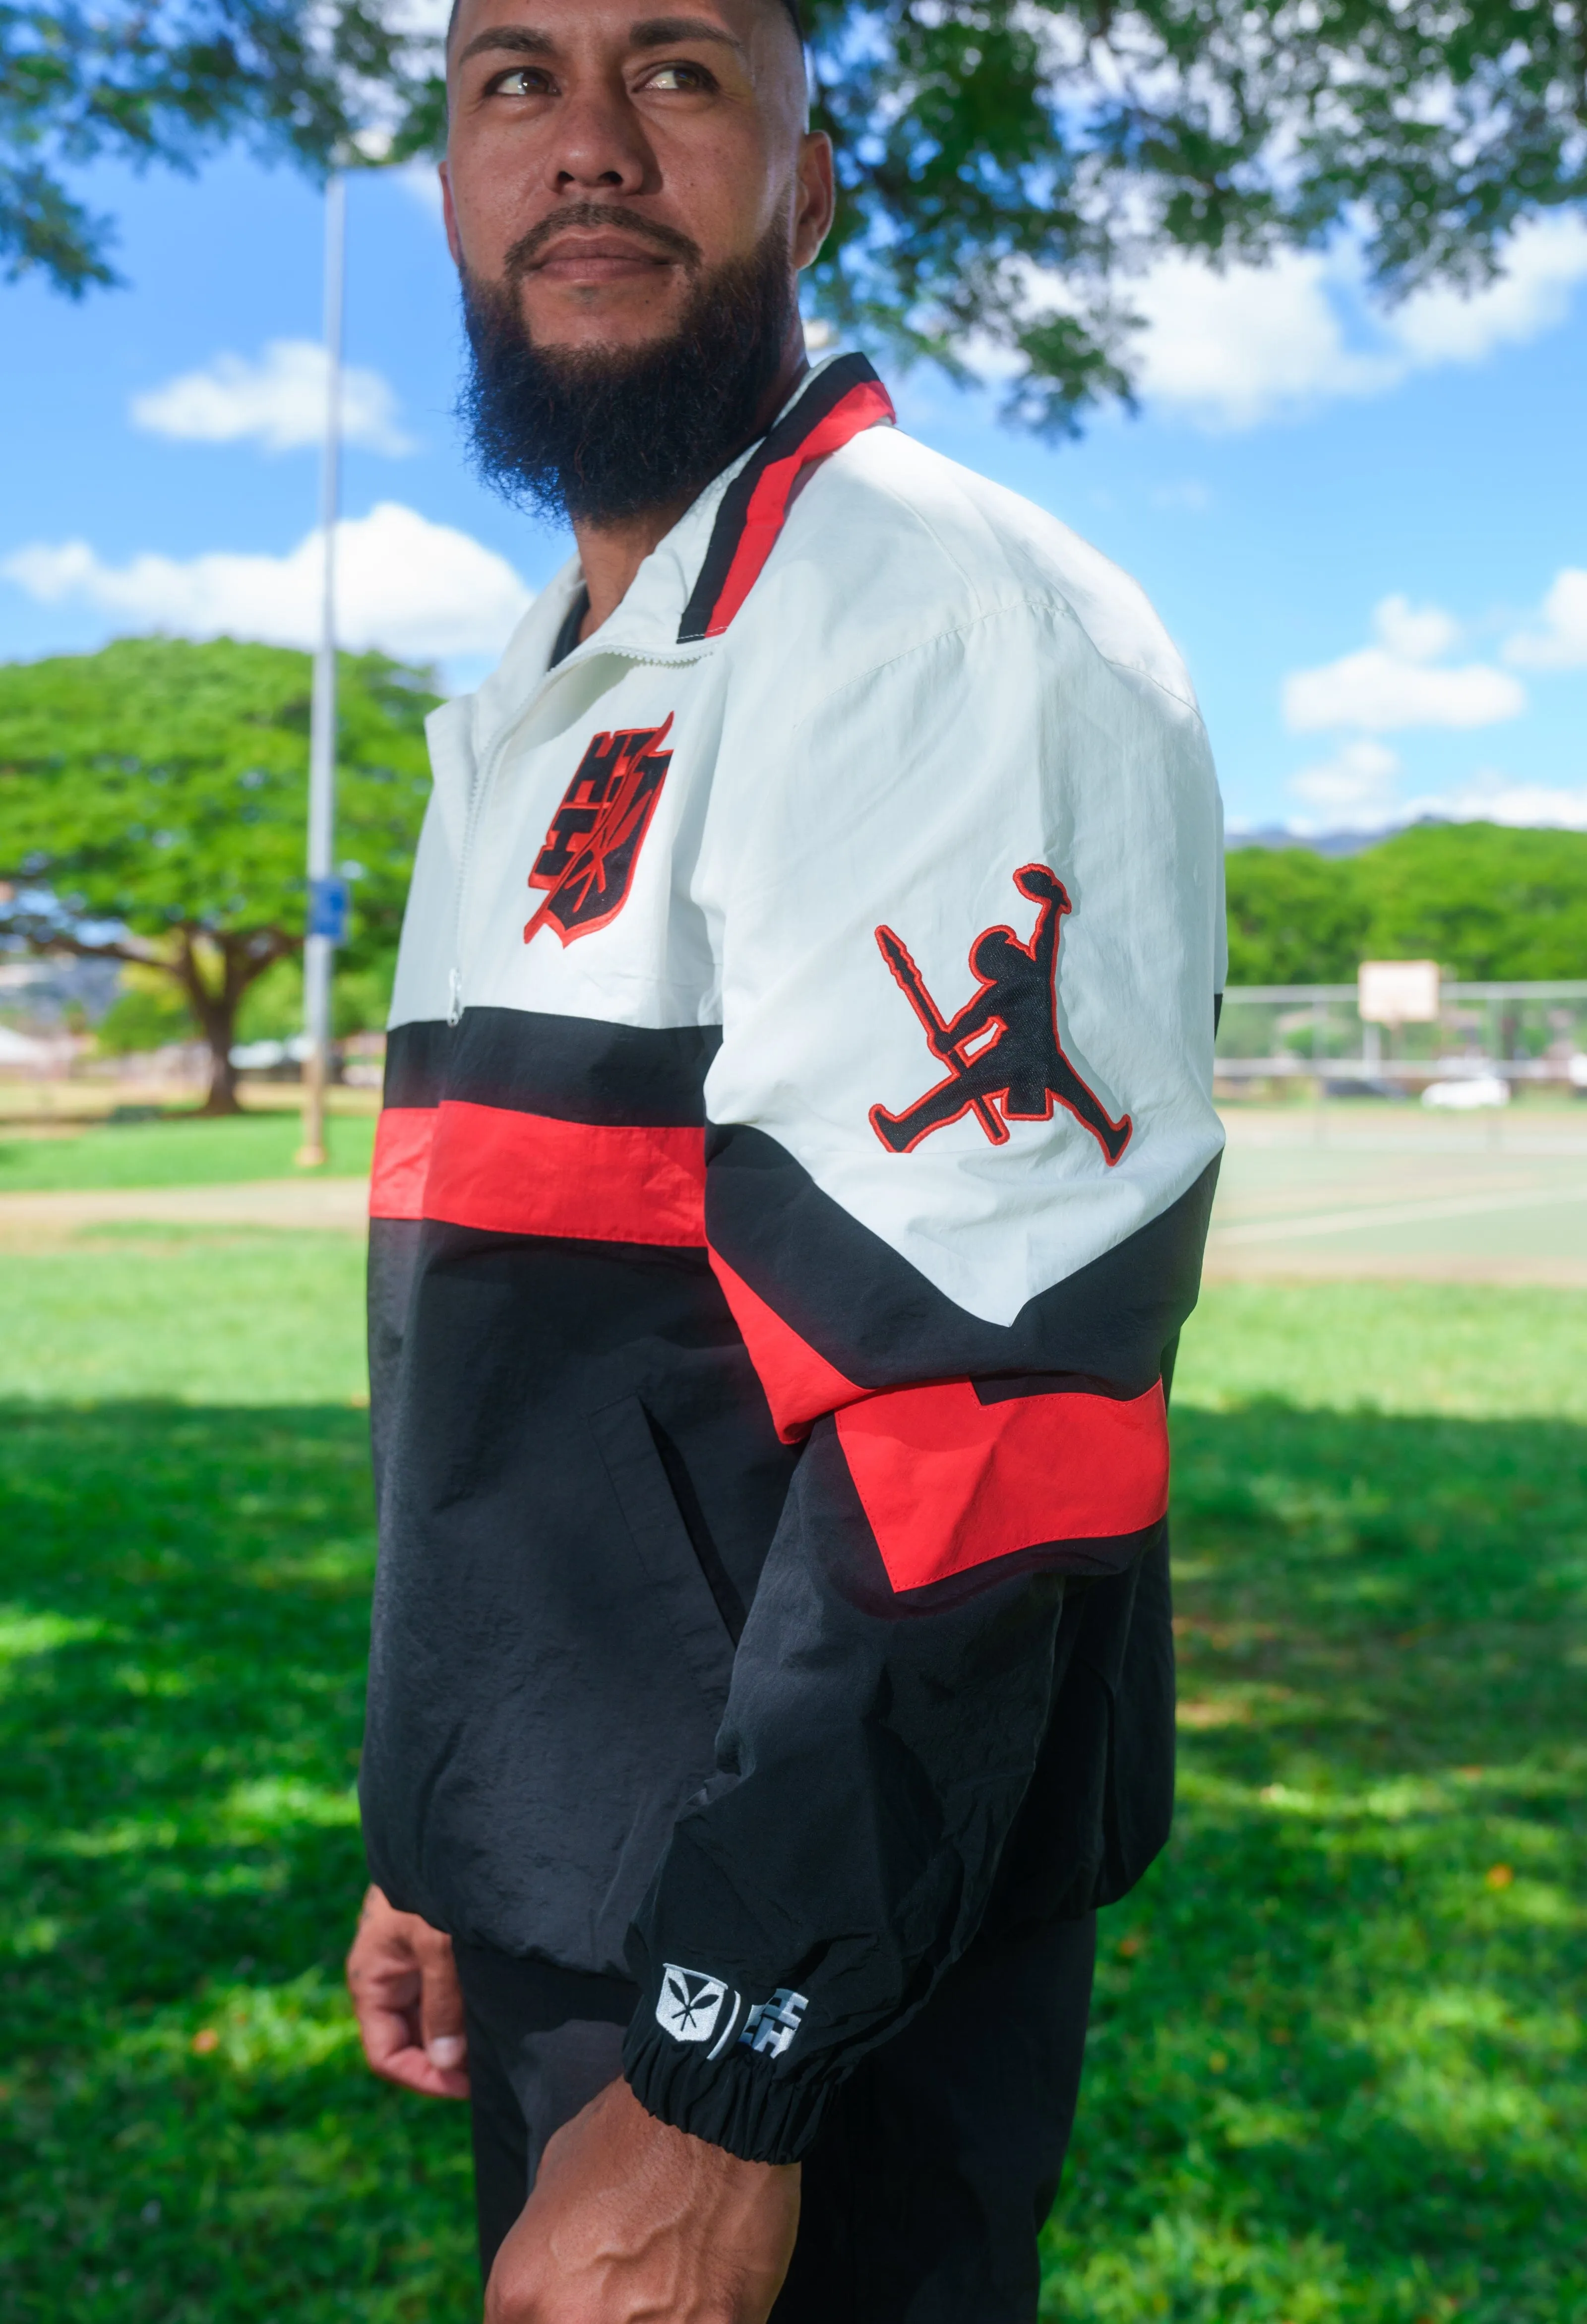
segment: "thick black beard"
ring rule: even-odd
[[[598,346],[571,350],[535,345],[524,324],[513,279],[497,286],[464,277],[462,303],[473,364],[458,405],[482,479],[511,501],[548,517],[610,524],[692,500],[760,431],[761,408],[786,352],[797,299],[785,228],[779,225],[752,253],[698,276],[675,334],[635,348]]]

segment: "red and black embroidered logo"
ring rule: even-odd
[[[1095,1138],[1110,1167],[1119,1162],[1133,1131],[1130,1116],[1113,1120],[1064,1054],[1056,1023],[1056,971],[1061,920],[1072,908],[1064,883],[1044,864],[1027,864],[1012,874],[1016,887],[1041,907],[1029,943],[1021,944],[1009,926],[995,926],[975,937],[968,960],[980,989],[951,1019],[944,1019],[903,940],[884,925],[874,932],[883,958],[924,1028],[931,1052],[948,1068],[946,1076],[900,1114],[873,1104],[868,1116],[881,1141],[893,1153],[908,1152],[927,1136],[972,1110],[991,1143],[1006,1143],[1011,1120],[1051,1120],[1056,1099]]]
[[[593,738],[553,819],[528,880],[530,887],[549,891],[523,930],[526,945],[543,925],[550,925],[563,945],[608,925],[626,902],[642,843],[656,808],[672,753],[660,749],[673,723],[671,714],[659,728],[598,733]]]

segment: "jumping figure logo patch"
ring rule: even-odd
[[[982,932],[970,946],[969,964],[980,989],[950,1019],[943,1018],[903,940],[885,924],[874,931],[884,961],[919,1020],[933,1055],[948,1068],[946,1076],[900,1114],[872,1104],[868,1116],[880,1140],[892,1153],[905,1154],[935,1131],[973,1111],[989,1142],[1006,1143],[1010,1121],[1051,1120],[1056,1100],[1095,1138],[1110,1167],[1121,1159],[1133,1131],[1130,1115],[1113,1120],[1064,1053],[1057,1026],[1056,980],[1061,921],[1073,908],[1063,882],[1044,864],[1026,864],[1012,874],[1019,891],[1040,905],[1037,925],[1028,944],[1001,924]]]
[[[659,728],[598,733],[593,737],[554,816],[527,881],[530,887],[549,892],[524,928],[524,943],[530,943],[541,927],[550,925],[563,945],[609,924],[626,902],[642,844],[657,806],[672,753],[660,748],[673,724],[670,714]]]

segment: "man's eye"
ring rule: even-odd
[[[689,63],[671,63],[660,66],[648,75],[643,85],[647,89],[659,89],[664,92],[678,91],[695,93],[715,87],[713,78],[704,67]]]
[[[517,67],[493,78],[489,85],[489,94],[524,97],[545,93],[549,84],[548,76],[539,69],[528,67]]]

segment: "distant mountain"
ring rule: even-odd
[[[1344,830],[1318,834],[1301,834],[1282,826],[1268,825],[1254,829],[1231,830],[1226,835],[1226,852],[1241,848],[1303,849],[1324,857],[1335,858],[1355,856],[1410,829],[1441,825],[1450,819],[1443,816],[1424,816],[1406,824],[1360,831]]]

